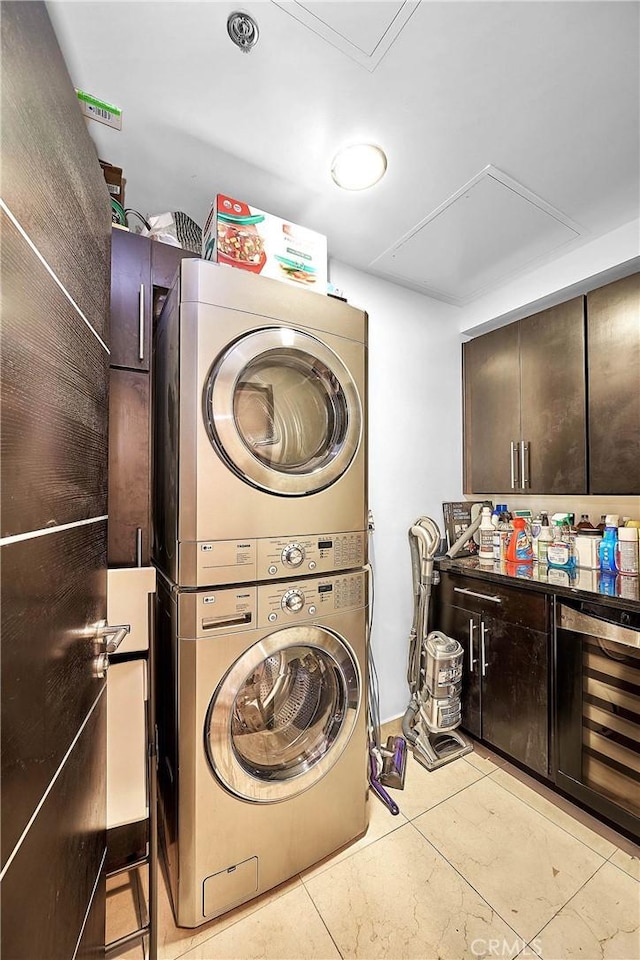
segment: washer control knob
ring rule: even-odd
[[[315,605],[311,605],[308,609],[309,614],[313,615],[316,613],[316,609]]]
[[[268,616],[268,621],[271,622],[275,622],[277,619],[277,615],[275,612],[271,612]]]
[[[310,570],[314,570],[315,569],[317,564],[316,563],[316,562],[312,560],[310,561],[309,562],[308,567]]]
[[[268,569],[268,574],[273,575],[277,573],[277,568],[274,564],[270,565]]]
[[[291,589],[282,596],[281,604],[283,609],[288,612],[295,613],[299,612],[304,607],[304,594],[298,589]]]
[[[297,567],[303,562],[305,554],[304,553],[304,549],[298,543],[289,543],[283,550],[281,555],[282,561],[285,564],[292,567]]]

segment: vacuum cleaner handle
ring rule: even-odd
[[[385,805],[394,816],[399,814],[400,810],[398,806],[388,793],[372,775],[369,781],[371,788],[378,797]]]

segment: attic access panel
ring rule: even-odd
[[[489,288],[578,237],[582,232],[581,228],[562,213],[493,166],[489,165],[370,264],[379,273],[412,286],[436,298],[458,305],[464,304]]]
[[[349,3],[326,0],[319,2],[303,2],[299,0],[272,0],[277,6],[310,29],[333,46],[370,71],[374,70],[397,37],[419,4],[419,0],[405,0]]]

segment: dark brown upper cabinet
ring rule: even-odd
[[[148,371],[150,366],[152,300],[151,273],[151,242],[147,237],[114,228],[112,236],[111,328],[111,350],[110,365]]]
[[[578,494],[587,491],[584,308],[584,298],[579,297],[472,340],[463,345],[465,466],[465,493],[501,493]]]
[[[636,273],[589,293],[587,297],[588,392],[590,465],[589,473],[591,494],[640,495],[640,274]]]

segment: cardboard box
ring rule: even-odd
[[[325,236],[274,216],[233,198],[223,195],[217,195],[204,228],[202,254],[204,260],[211,260],[256,273],[323,294],[327,293],[327,244]]]

